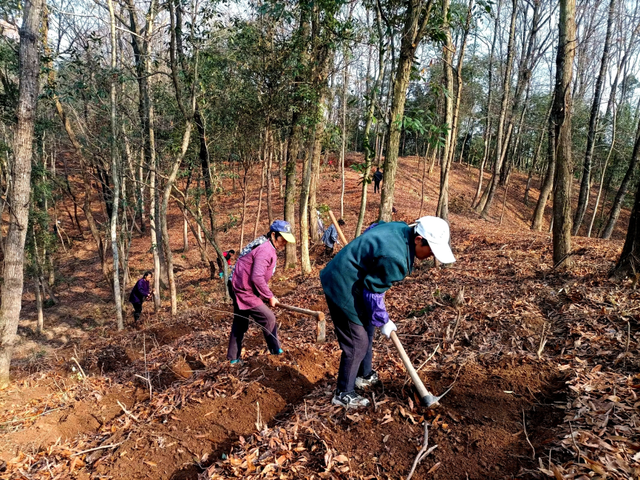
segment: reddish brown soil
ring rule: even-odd
[[[397,354],[386,338],[376,338],[374,363],[383,383],[366,393],[375,405],[357,413],[330,405],[340,354],[330,320],[327,324],[328,343],[316,345],[313,319],[277,311],[284,356],[269,356],[261,331],[251,326],[245,340],[245,365],[233,368],[225,359],[230,323],[230,306],[222,302],[222,282],[212,280],[195,247],[182,253],[181,213],[171,210],[172,245],[179,270],[180,314],[172,320],[165,306],[157,316],[146,310],[144,328],[117,333],[113,328],[113,310],[90,241],[75,240],[69,254],[60,253],[59,304],[46,310],[47,338],[33,335],[33,292],[26,291],[21,346],[17,354],[12,388],[0,393],[0,462],[9,462],[1,478],[97,478],[140,479],[255,478],[405,478],[423,441],[423,419],[429,422],[429,444],[438,446],[418,467],[414,478],[453,479],[539,478],[539,458],[561,464],[572,456],[558,445],[569,429],[563,420],[571,392],[565,383],[574,376],[573,369],[559,368],[573,359],[575,345],[562,318],[578,300],[561,292],[590,281],[604,292],[612,288],[605,276],[619,253],[629,212],[624,212],[613,241],[575,238],[576,248],[585,248],[570,275],[553,271],[549,234],[532,232],[527,227],[537,192],[533,191],[531,206],[522,205],[524,177],[515,175],[500,226],[501,198],[492,211],[497,218],[482,221],[468,207],[475,188],[475,171],[455,165],[451,187],[452,242],[458,261],[451,269],[433,268],[432,263],[419,264],[411,277],[389,291],[386,305],[399,327],[399,336],[417,367],[438,349],[420,373],[428,387],[439,394],[454,384],[439,409],[427,410],[420,407]],[[309,278],[279,268],[271,283],[283,303],[327,312],[317,273],[327,260],[322,247],[312,249],[314,272]],[[419,166],[415,158],[403,159],[396,200],[399,219],[411,220],[419,216],[420,177],[412,175]],[[351,239],[355,231],[359,194],[358,177],[348,169],[344,234]],[[321,201],[339,212],[339,178],[334,170],[323,171]],[[150,266],[149,237],[135,237],[130,257],[136,275]],[[219,212],[237,216],[241,206],[229,180],[228,195],[220,198]],[[424,214],[433,212],[437,197],[435,172],[427,183]],[[239,248],[239,228],[235,227],[219,234],[224,248]],[[367,224],[376,218],[378,197],[369,192]],[[253,190],[247,218],[254,220],[257,203]],[[465,287],[463,304],[454,308],[451,300]],[[639,369],[630,360],[624,372],[632,377]],[[245,244],[252,238],[253,225],[245,226]],[[623,348],[622,344],[610,350],[612,363]],[[599,309],[589,291],[582,297]],[[246,460],[255,447],[260,450],[254,461]],[[545,331],[548,339],[539,357],[538,352]],[[267,219],[261,220],[258,233],[267,230]],[[77,359],[88,379],[84,379],[72,358]],[[273,210],[283,210],[279,198]],[[230,220],[221,214],[221,224]]]

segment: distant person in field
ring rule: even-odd
[[[340,243],[338,239],[338,233],[336,228],[332,223],[324,232],[322,237],[322,241],[325,246],[325,253],[329,254],[333,254],[334,248],[336,243]],[[339,219],[337,224],[341,227],[345,226],[345,222],[343,219]]]
[[[412,272],[415,257],[423,260],[433,255],[442,263],[454,263],[455,259],[449,246],[450,232],[447,222],[437,217],[426,216],[411,225],[401,222],[379,223],[365,234],[361,235],[344,247],[319,274],[342,355],[338,372],[337,384],[332,403],[346,407],[365,407],[369,405],[369,400],[355,392],[355,388],[364,389],[379,382],[378,375],[372,367],[372,345],[376,326],[388,339],[397,328],[387,313],[384,300],[385,292],[395,283],[401,281]]]
[[[295,243],[295,238],[291,232],[291,226],[287,221],[277,220],[271,224],[269,231],[266,235],[259,237],[247,245],[240,253],[228,282],[229,291],[233,301],[234,311],[234,318],[230,335],[227,358],[232,365],[241,363],[241,355],[243,338],[248,328],[250,317],[262,327],[266,343],[271,354],[277,355],[283,353],[278,337],[276,319],[274,314],[265,302],[272,308],[279,304],[278,300],[269,288],[268,283],[275,271],[277,259],[277,251],[283,250],[287,243]]]
[[[232,264],[232,259],[235,254],[235,250],[231,249],[231,250],[223,252],[223,256],[225,259],[230,271]],[[224,267],[222,263],[219,258],[217,259],[216,259],[220,271],[219,274],[220,278],[224,278]]]
[[[148,301],[152,299],[154,291],[151,285],[153,278],[153,271],[146,271],[141,279],[138,280],[131,292],[129,298],[130,303],[132,303],[134,310],[133,317],[134,315],[134,324],[137,325],[142,312],[142,305],[145,300]]]
[[[383,172],[381,172],[379,167],[377,167],[375,172],[373,176],[374,186],[374,193],[379,193],[380,191],[380,184],[383,179]]]

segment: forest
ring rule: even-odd
[[[213,479],[236,478],[632,479],[640,477],[640,336],[640,171],[640,2],[625,0],[317,0],[252,0],[243,2],[204,0],[2,0],[0,9],[0,479],[96,478]],[[372,404],[365,409],[344,409],[331,404],[341,353],[319,276],[334,255],[323,246],[322,229],[343,220],[337,252],[356,239],[374,222],[413,222],[428,214],[448,221],[455,264],[416,260],[413,273],[389,290],[385,303],[412,364],[431,391],[446,394],[436,408],[423,407],[397,351],[384,335],[376,334],[373,360],[382,383],[365,393]],[[249,326],[241,366],[224,358],[234,316],[228,282],[233,266],[226,258],[268,231],[275,219],[288,221],[296,240],[280,252],[270,286],[284,306],[274,308],[284,354],[269,356],[258,326]],[[129,293],[147,270],[155,274],[140,322],[134,322]],[[316,312],[326,315],[326,341],[319,334]],[[373,188],[375,171],[382,173],[380,192]]]

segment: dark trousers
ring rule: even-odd
[[[380,192],[380,182],[374,180],[374,193]]]
[[[342,309],[327,297],[327,302],[340,348],[342,352],[338,374],[337,385],[338,391],[347,393],[355,390],[355,379],[360,376],[368,376],[372,371],[372,346],[375,329],[370,323],[365,326],[352,322]]]
[[[229,342],[227,357],[228,360],[240,359],[243,339],[249,325],[249,316],[261,326],[270,353],[277,354],[281,348],[277,334],[277,327],[276,318],[273,312],[264,304],[259,305],[251,309],[243,310],[239,308],[231,282],[228,282],[229,291],[233,301],[234,311],[234,317]]]
[[[134,310],[133,317],[134,315],[134,320],[136,323],[138,322],[142,312],[142,302],[137,303],[132,302],[132,303]]]

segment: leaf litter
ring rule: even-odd
[[[638,331],[640,295],[629,283],[615,283],[607,278],[618,253],[609,241],[575,238],[576,265],[569,274],[552,269],[550,236],[515,228],[499,228],[468,216],[452,220],[457,264],[444,269],[427,262],[418,266],[413,275],[389,291],[386,305],[399,326],[399,337],[427,386],[437,394],[456,382],[438,410],[422,409],[392,344],[376,337],[374,363],[383,383],[366,393],[373,405],[364,411],[346,411],[330,404],[340,353],[329,321],[327,344],[315,344],[315,326],[302,316],[277,312],[286,355],[275,358],[267,355],[261,333],[252,327],[245,340],[246,364],[237,370],[223,360],[230,323],[229,305],[199,302],[196,292],[184,300],[190,307],[173,320],[162,316],[139,332],[93,337],[75,348],[61,348],[49,364],[35,372],[26,367],[13,391],[0,395],[0,478],[139,478],[356,479],[405,478],[423,444],[424,422],[428,422],[430,443],[439,446],[416,467],[416,478],[487,478],[626,479],[640,476],[640,431],[638,424],[640,377]],[[277,294],[284,303],[327,311],[317,277],[323,261],[316,257],[315,272],[308,278],[282,273]],[[71,358],[77,358],[88,379],[78,375]],[[34,432],[55,432],[41,441]],[[40,392],[25,401],[25,391]]]

